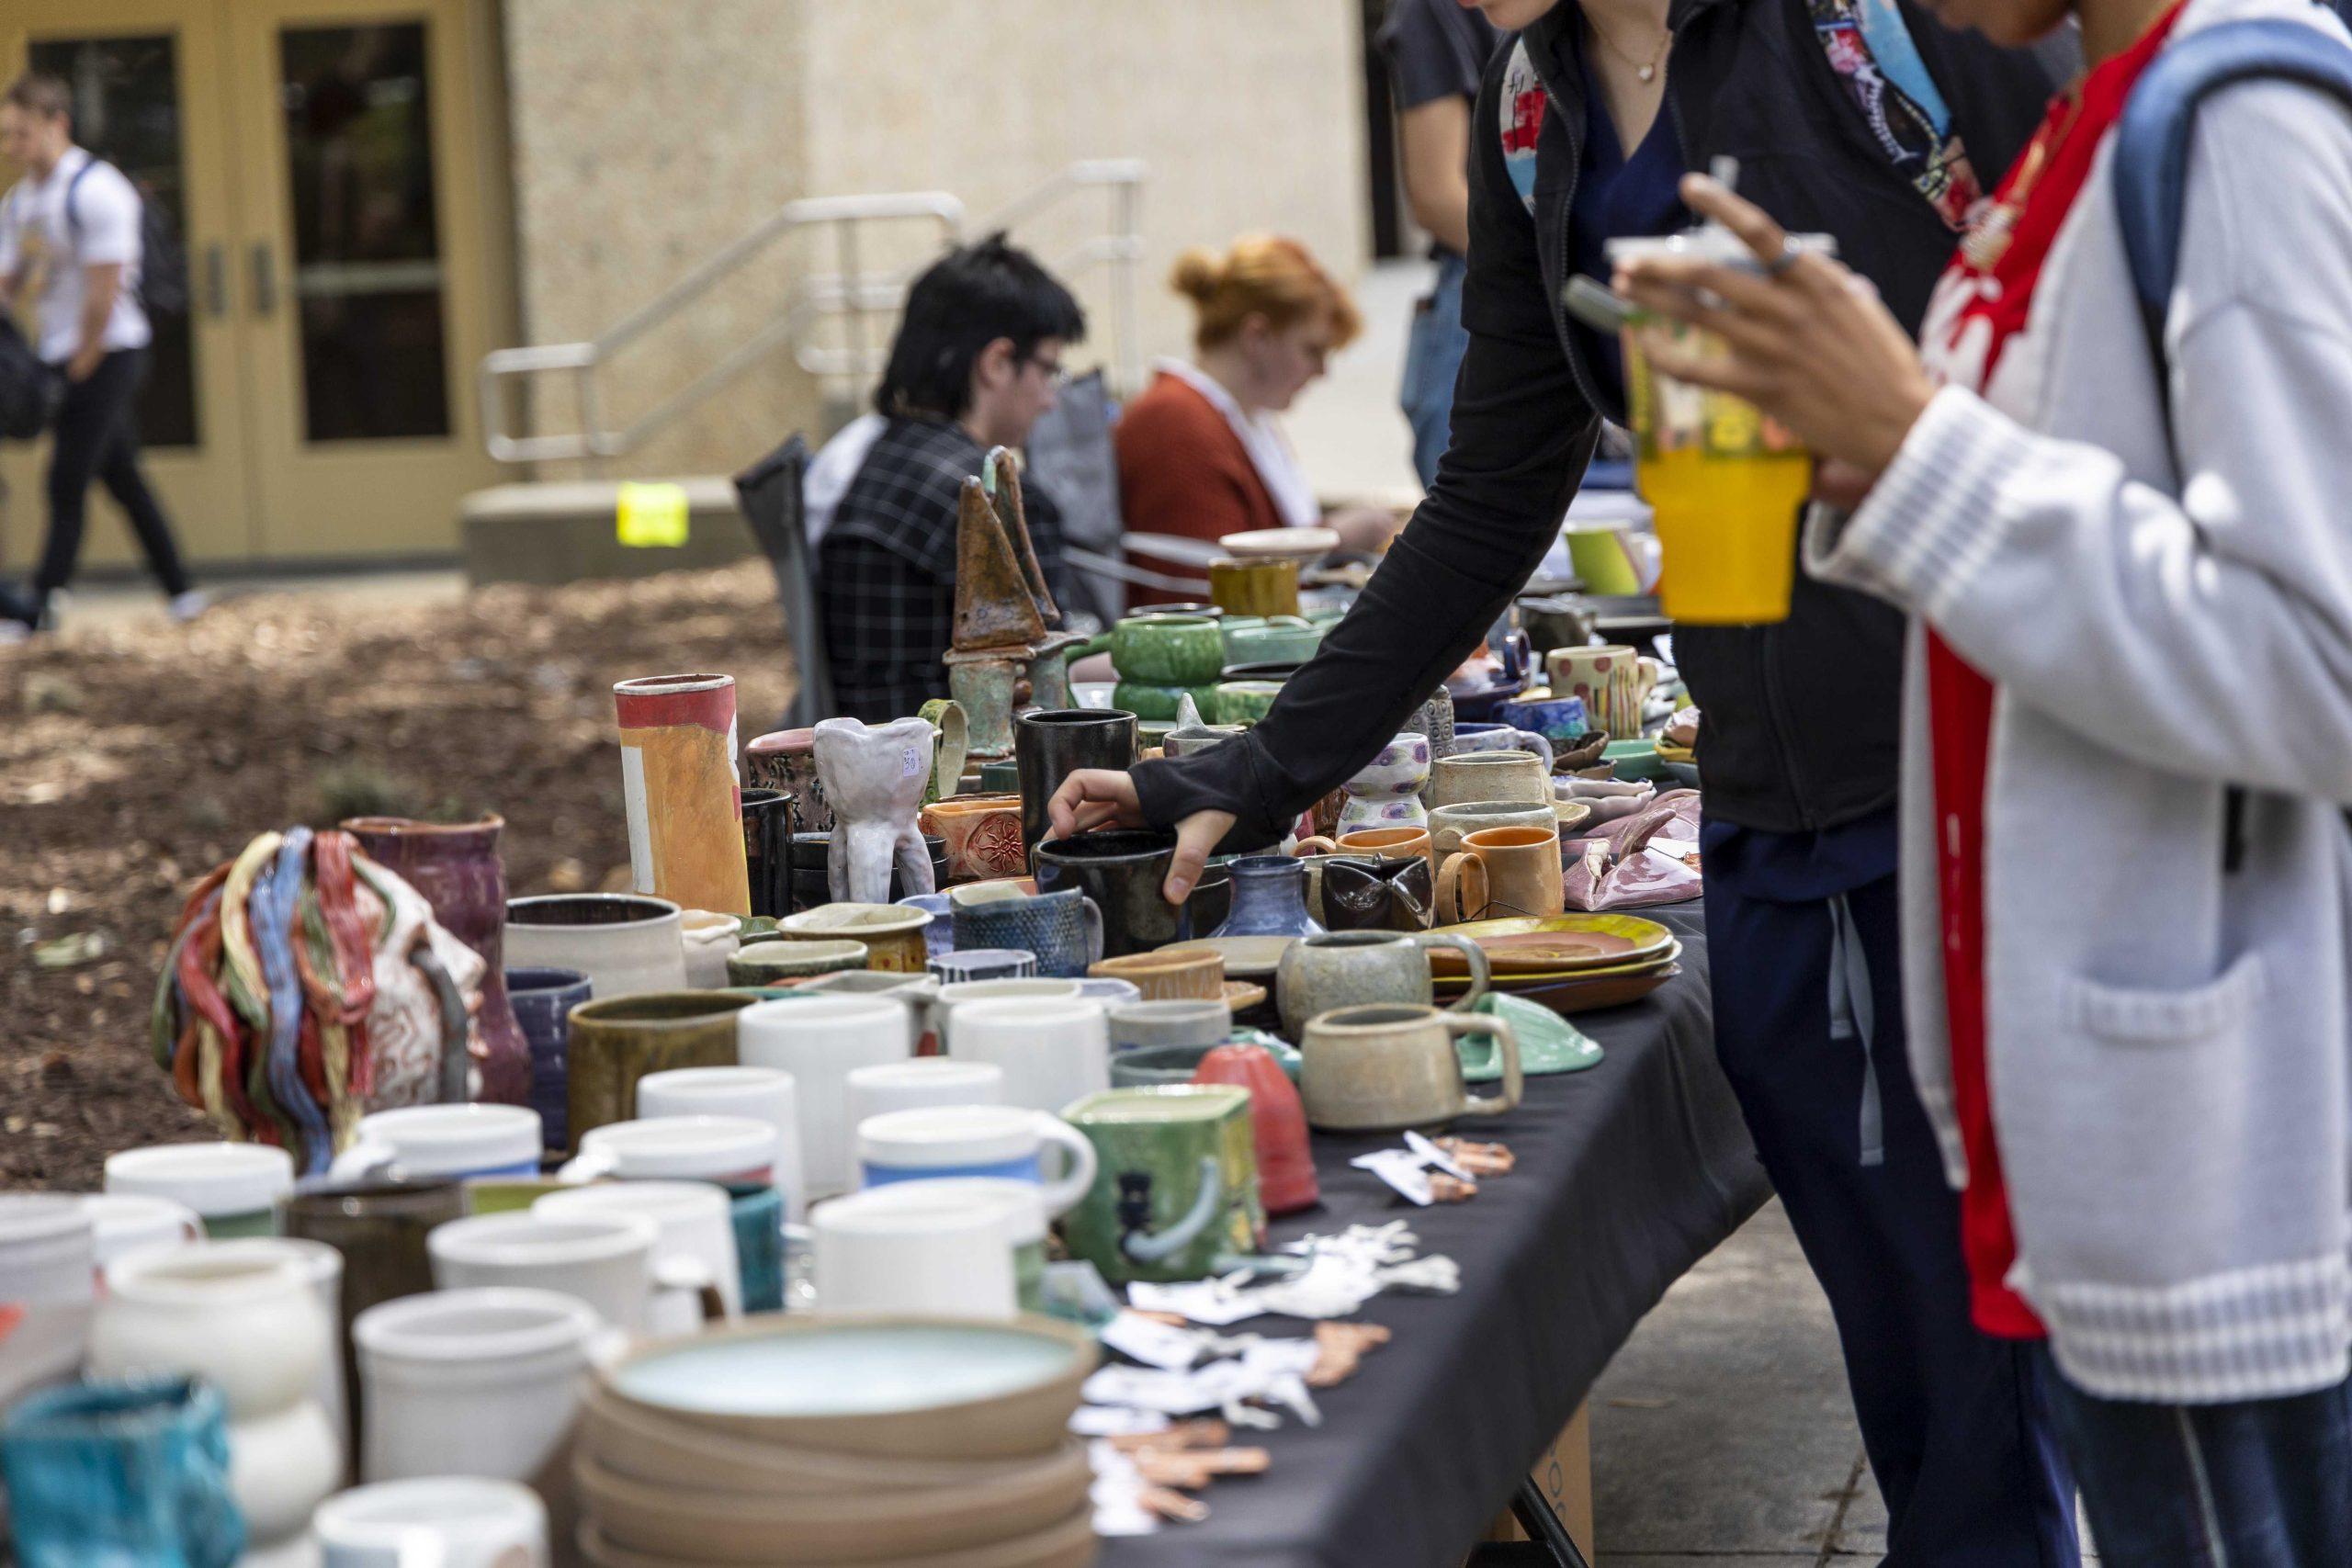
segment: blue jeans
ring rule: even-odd
[[[1439,461],[1448,444],[1452,406],[1456,380],[1468,340],[1461,321],[1462,288],[1467,264],[1462,257],[1449,254],[1439,256],[1437,275],[1430,294],[1418,304],[1408,337],[1399,402],[1413,433],[1415,468],[1425,489],[1433,483]]]
[[[2051,1361],[2047,1377],[2055,1425],[2072,1461],[2097,1549],[2108,1568],[2330,1568],[2352,1562],[2352,1382],[2298,1396],[2217,1404],[2161,1404],[2104,1400],[2075,1387]]]

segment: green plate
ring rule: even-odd
[[[1552,1010],[1515,996],[1489,993],[1468,1010],[1503,1018],[1510,1022],[1521,1046],[1521,1070],[1525,1076],[1544,1076],[1581,1071],[1603,1060],[1604,1049]],[[1503,1076],[1498,1044],[1493,1035],[1471,1035],[1457,1040],[1465,1082],[1477,1083],[1498,1082]]]

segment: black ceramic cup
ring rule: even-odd
[[[1175,855],[1176,837],[1172,832],[1154,830],[1107,830],[1039,843],[1035,853],[1035,879],[1040,894],[1073,886],[1092,898],[1102,915],[1104,957],[1150,951],[1177,938],[1182,910],[1163,898],[1161,889]]]
[[[789,846],[797,825],[794,798],[785,791],[746,787],[741,790],[741,819],[750,890],[750,912],[752,916],[779,918],[792,912]]]
[[[1401,857],[1333,857],[1322,866],[1321,897],[1324,922],[1329,931],[1424,931],[1430,928],[1435,906],[1428,858],[1418,854]]]
[[[1014,750],[1022,795],[1023,847],[1033,853],[1050,826],[1046,805],[1069,774],[1082,769],[1128,770],[1136,755],[1137,722],[1135,714],[1114,709],[1058,709],[1021,714],[1014,723]]]

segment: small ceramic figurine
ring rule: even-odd
[[[906,717],[875,728],[853,718],[830,718],[815,727],[817,769],[836,819],[829,848],[828,874],[830,897],[836,902],[888,904],[894,860],[907,894],[934,892],[933,868],[916,820],[923,793],[932,773],[934,730],[922,717]]]

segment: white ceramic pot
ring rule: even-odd
[[[916,1017],[907,1005],[889,996],[829,996],[757,1003],[738,1014],[739,1058],[742,1065],[773,1067],[791,1073],[796,1082],[805,1181],[811,1200],[854,1188],[847,1115],[847,1074],[859,1066],[909,1059],[913,1052]]]
[[[680,1258],[699,1266],[718,1291],[729,1318],[740,1316],[742,1309],[740,1270],[729,1195],[722,1188],[699,1180],[621,1180],[543,1196],[531,1205],[532,1213],[553,1218],[611,1213],[640,1214],[654,1221],[660,1230],[656,1261]],[[690,1310],[681,1321],[653,1323],[656,1333],[692,1333],[699,1325],[699,1312]]]
[[[435,1283],[444,1291],[483,1288],[521,1288],[556,1292],[585,1302],[604,1322],[631,1334],[646,1333],[657,1314],[657,1297],[678,1295],[693,1300],[710,1290],[706,1317],[722,1314],[715,1281],[695,1271],[655,1268],[660,1231],[653,1220],[633,1213],[577,1214],[556,1219],[526,1212],[477,1215],[440,1225],[426,1236]],[[674,1321],[680,1309],[665,1302],[658,1313],[663,1322]]]
[[[282,1263],[293,1269],[305,1281],[330,1331],[330,1349],[320,1360],[309,1392],[337,1432],[347,1431],[347,1401],[340,1333],[344,1257],[336,1248],[322,1241],[285,1237],[241,1238],[204,1244],[214,1257]]]
[[[1018,1311],[1013,1249],[1002,1204],[935,1190],[924,1193],[882,1187],[819,1204],[811,1215],[816,1285],[820,1308],[829,1313],[875,1313],[1007,1319]]]
[[[740,951],[741,940],[737,916],[705,910],[686,910],[682,912],[681,931],[686,986],[690,988],[720,988],[729,986],[728,959]]]
[[[144,1146],[119,1152],[106,1159],[104,1186],[106,1192],[168,1198],[198,1213],[209,1235],[218,1237],[269,1235],[276,1229],[274,1204],[293,1188],[292,1156],[283,1149],[263,1145],[221,1142]]]
[[[487,1103],[424,1105],[374,1112],[361,1118],[357,1140],[334,1160],[331,1174],[342,1180],[371,1176],[408,1181],[477,1179],[527,1180],[538,1177],[545,1131],[540,1114],[531,1108]]]
[[[849,1122],[855,1127],[875,1115],[933,1106],[1002,1104],[1005,1084],[1001,1069],[991,1063],[926,1057],[855,1068],[846,1077]]]
[[[585,1372],[594,1359],[618,1348],[589,1306],[571,1295],[536,1289],[444,1290],[381,1303],[360,1314],[353,1327],[365,1397],[361,1474],[370,1482],[432,1476],[463,1475],[526,1482],[538,1477],[560,1454],[575,1418]]]
[[[561,1168],[560,1178],[566,1180],[622,1179],[687,1179],[709,1182],[772,1182],[776,1139],[769,1123],[745,1116],[683,1115],[642,1117],[596,1127],[582,1136],[579,1155]]]
[[[244,1518],[249,1540],[256,1544],[282,1541],[301,1532],[317,1506],[342,1485],[344,1478],[343,1428],[315,1401],[304,1400],[267,1416],[229,1424],[230,1488]]]
[[[458,1476],[439,1476],[361,1486],[329,1499],[314,1514],[311,1527],[319,1547],[321,1568],[548,1568],[550,1562],[547,1509],[536,1494],[517,1483]]]
[[[774,1067],[720,1066],[675,1069],[646,1075],[637,1084],[637,1110],[646,1118],[696,1115],[750,1117],[773,1126],[777,1140],[773,1180],[785,1197],[788,1218],[797,1223],[806,1216],[805,1165],[800,1142],[797,1082],[790,1073]]]
[[[1005,1074],[1004,1103],[1052,1112],[1109,1087],[1109,1047],[1105,1010],[1098,1002],[1079,998],[1067,1000],[1000,999],[971,1002],[959,1007],[949,1021],[947,1048],[952,1059],[994,1063]]]
[[[503,933],[503,961],[510,967],[548,966],[572,969],[588,975],[594,997],[600,1001],[644,992],[676,990],[687,987],[681,908],[668,900],[638,894],[565,894],[509,899]]]
[[[0,1333],[0,1408],[32,1388],[72,1378],[83,1360],[90,1333],[96,1283],[95,1226],[78,1199],[63,1194],[25,1193],[0,1195],[0,1314],[11,1319],[9,1330]]]
[[[98,1193],[83,1195],[79,1201],[94,1224],[96,1260],[100,1267],[131,1252],[172,1243],[196,1243],[206,1238],[202,1220],[192,1209],[174,1200],[136,1194]]]

